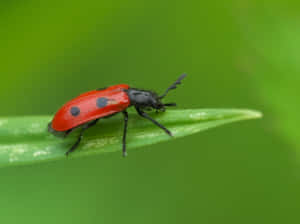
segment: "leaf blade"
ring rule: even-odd
[[[76,139],[78,132],[72,133],[68,138],[62,139],[54,136],[47,132],[47,124],[51,120],[52,116],[29,116],[27,117],[13,117],[0,119],[0,166],[5,166],[23,164],[62,159],[66,157],[64,154]],[[151,114],[152,117],[172,131],[174,137],[169,137],[160,129],[150,122],[143,119],[130,112],[127,146],[129,150],[136,148],[161,142],[193,134],[215,127],[229,123],[244,120],[260,118],[263,115],[258,111],[234,109],[188,109],[184,110],[169,110],[168,112],[159,114]],[[100,120],[99,124],[87,131],[81,144],[75,152],[70,155],[70,157],[78,157],[106,153],[110,152],[121,151],[121,139],[123,127],[123,119],[119,115],[109,119]]]

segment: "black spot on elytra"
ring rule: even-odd
[[[108,99],[103,97],[99,97],[101,98],[98,98],[96,103],[98,108],[102,108],[106,106],[108,102]]]
[[[79,115],[80,113],[80,109],[77,107],[75,106],[71,108],[70,111],[71,115],[75,117]]]

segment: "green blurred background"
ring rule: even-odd
[[[300,146],[298,125],[300,69],[300,5],[299,1],[240,1],[236,0],[220,1],[125,1],[71,1],[63,0],[41,1],[33,0],[19,1],[15,0],[0,2],[0,68],[1,80],[0,84],[1,116],[53,114],[64,102],[85,91],[119,83],[162,91],[183,72],[190,74],[180,88],[168,96],[169,101],[176,101],[180,108],[251,108],[263,111],[264,119],[225,126],[192,136],[131,151],[126,159],[121,158],[121,152],[87,158],[0,169],[1,182],[0,193],[0,223],[205,223],[299,223],[300,178],[299,155]]]

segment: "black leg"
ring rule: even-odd
[[[149,116],[148,114],[137,107],[136,108],[136,109],[139,115],[149,120],[162,129],[169,135],[172,136],[172,134],[168,129],[158,122]]]
[[[74,145],[66,152],[66,156],[68,156],[68,154],[74,151],[78,146],[83,136],[84,131],[89,128],[95,125],[99,119],[97,119],[93,121],[84,125],[81,130],[78,138]]]
[[[63,138],[65,138],[75,129],[71,129],[67,131],[66,131],[63,136]]]
[[[123,140],[123,157],[126,157],[127,156],[126,147],[126,137],[127,133],[128,119],[128,113],[127,111],[123,111],[124,117],[124,125]]]

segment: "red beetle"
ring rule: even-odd
[[[161,99],[165,97],[170,90],[175,89],[177,85],[181,83],[181,80],[185,78],[187,74],[182,74],[178,80],[167,89],[163,95],[159,96],[154,92],[140,89],[132,88],[125,84],[116,85],[87,92],[66,103],[56,114],[48,126],[48,130],[55,135],[62,135],[65,137],[73,130],[78,127],[81,127],[81,131],[77,140],[73,146],[66,152],[66,155],[75,150],[81,141],[84,131],[96,124],[99,119],[108,117],[116,114],[122,112],[124,116],[124,123],[125,121],[123,139],[123,156],[126,156],[126,140],[128,116],[126,109],[131,106],[134,106],[139,115],[151,121],[156,125],[164,130],[168,135],[172,136],[171,132],[162,125],[150,117],[144,110],[154,109],[157,111],[165,111],[165,107],[170,106],[176,106],[176,103],[169,103],[165,104],[161,102]]]

